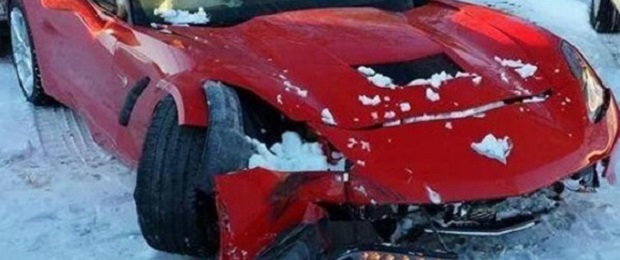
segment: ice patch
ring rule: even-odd
[[[487,157],[493,159],[497,160],[504,164],[507,164],[507,159],[513,149],[513,145],[509,137],[505,137],[500,139],[496,138],[493,134],[487,134],[484,138],[480,143],[472,143],[471,146],[472,149],[479,154]]]
[[[327,124],[330,125],[337,125],[337,124],[332,114],[329,109],[325,108],[326,109],[323,109],[321,113],[322,121]]]
[[[381,99],[379,95],[375,95],[375,96],[371,98],[367,96],[363,95],[359,95],[358,99],[363,105],[368,106],[376,106],[380,104],[381,103]]]
[[[282,142],[274,144],[269,150],[266,145],[258,140],[246,137],[253,145],[256,153],[249,158],[249,166],[250,169],[259,167],[275,171],[292,172],[317,171],[344,171],[345,167],[345,159],[343,158],[335,165],[330,164],[324,154],[320,144],[316,142],[304,142],[298,133],[294,132],[285,132],[282,136]]]
[[[162,8],[157,8],[154,10],[154,14],[162,18],[166,22],[174,25],[195,24],[207,24],[211,21],[209,16],[202,7],[198,9],[198,11],[193,13],[189,11],[183,10],[166,9]]]
[[[429,101],[434,102],[439,101],[440,99],[440,95],[434,91],[430,88],[427,88],[426,91],[426,97]]]

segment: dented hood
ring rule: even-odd
[[[504,19],[503,23],[491,23],[496,13],[481,14],[485,9],[449,2],[437,1],[404,13],[394,13],[372,8],[342,8],[295,11],[259,17],[237,26],[225,28],[171,27],[172,33],[181,37],[186,49],[196,60],[196,69],[206,72],[210,78],[248,89],[260,96],[295,120],[321,122],[326,109],[340,128],[357,129],[380,125],[393,119],[461,110],[523,95],[540,93],[555,87],[553,77],[558,73],[569,74],[558,51],[554,52],[559,44],[558,39],[529,25],[516,20]],[[470,77],[463,77],[447,81],[435,88],[428,85],[388,88],[378,87],[356,69],[361,66],[369,67],[419,61],[439,56],[447,64],[453,64],[459,71],[480,75],[478,84]],[[518,60],[537,66],[536,74],[526,79],[522,77],[512,68],[503,66],[495,58]],[[424,64],[428,72],[439,73],[448,69],[443,65]],[[359,99],[364,96],[381,102],[365,105]],[[429,99],[430,89],[439,95]]]

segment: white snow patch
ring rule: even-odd
[[[374,120],[378,120],[379,118],[378,112],[373,112],[372,111],[371,116]]]
[[[431,77],[427,79],[416,79],[411,81],[408,85],[409,86],[418,86],[431,85],[433,88],[438,89],[441,85],[450,80],[454,79],[455,77],[449,74],[445,71],[442,71],[442,72],[434,74]],[[457,76],[462,77],[465,75],[469,76],[471,74],[467,73],[459,72],[458,71]]]
[[[347,147],[350,149],[352,149],[356,147],[359,143],[360,149],[362,149],[362,150],[370,152],[371,150],[371,146],[369,142],[361,140],[358,140],[354,138],[349,138],[348,141]]]
[[[363,66],[359,66],[361,67],[358,67],[358,71],[364,75],[367,76],[372,76],[376,74],[376,72],[371,68]]]
[[[198,11],[193,13],[189,11],[183,10],[166,9],[158,8],[154,9],[154,14],[164,19],[165,22],[170,23],[174,25],[197,24],[207,24],[211,21],[209,16],[202,7],[198,9]]]
[[[396,117],[396,113],[393,111],[386,111],[384,115],[384,118],[389,119],[395,118]]]
[[[319,171],[344,171],[345,167],[345,159],[343,158],[335,165],[330,164],[324,154],[320,144],[317,142],[304,142],[298,133],[289,131],[282,134],[282,142],[274,144],[269,150],[263,142],[247,137],[247,138],[253,145],[256,153],[249,158],[249,167],[250,169],[259,167],[275,171],[292,172]]]
[[[361,66],[357,68],[358,72],[359,72],[366,77],[369,82],[378,87],[383,88],[385,88],[394,89],[398,87],[394,84],[392,79],[375,71],[371,68],[365,67],[366,66]]]
[[[405,103],[400,103],[399,105],[402,112],[407,112],[411,110],[411,107],[410,103],[404,102]]]
[[[277,100],[278,104],[283,104],[282,95],[280,94],[277,95]]]
[[[502,72],[500,76],[501,76],[501,80],[506,83],[509,83],[509,80],[505,72]]]
[[[440,99],[440,95],[436,92],[432,90],[434,89],[428,88],[426,90],[426,97],[429,101],[434,102],[439,101]]]
[[[509,137],[505,137],[500,139],[496,138],[493,134],[487,134],[481,142],[477,143],[475,142],[471,144],[471,148],[476,152],[481,155],[485,156],[489,158],[497,160],[504,164],[507,164],[507,159],[513,149],[513,145]]]
[[[392,79],[384,75],[380,74],[374,74],[376,75],[366,78],[377,87],[384,88],[395,89],[397,86],[393,83]]]
[[[447,122],[445,125],[445,128],[451,130],[453,129],[453,124],[451,122]]]
[[[322,110],[321,115],[322,120],[325,124],[332,125],[337,125],[337,124],[332,114],[328,108],[326,108]]]
[[[283,82],[286,91],[289,92],[293,92],[297,95],[301,97],[307,97],[308,93],[308,91],[292,84],[290,81],[285,79]]]
[[[472,80],[473,83],[477,86],[479,86],[481,83],[483,78],[481,77],[483,76],[475,76]]]
[[[372,98],[364,95],[360,95],[358,98],[358,99],[363,105],[368,106],[376,106],[380,104],[381,103],[381,99],[379,95],[376,95],[373,97]]]
[[[538,69],[538,67],[534,65],[521,62],[523,61],[521,60],[517,60],[503,59],[499,57],[496,56],[495,59],[498,62],[504,67],[513,68],[522,78],[526,79],[530,77],[534,76]]]

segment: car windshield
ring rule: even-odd
[[[340,7],[375,7],[393,11],[403,11],[427,1],[425,0],[134,0],[133,8],[135,20],[142,24],[159,23],[182,24],[210,26],[226,26],[243,22],[257,16],[277,13],[287,11],[319,8]]]

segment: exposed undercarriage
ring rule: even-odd
[[[320,205],[328,211],[329,217],[314,224],[301,225],[290,231],[279,235],[277,241],[272,247],[261,254],[265,259],[270,258],[286,259],[302,256],[302,259],[354,259],[458,259],[458,256],[444,240],[445,236],[499,236],[531,228],[538,224],[543,216],[549,214],[560,206],[566,192],[595,192],[599,185],[599,176],[604,175],[606,160],[580,172],[567,179],[530,194],[503,199],[436,205],[374,205],[359,207],[348,205]]]

